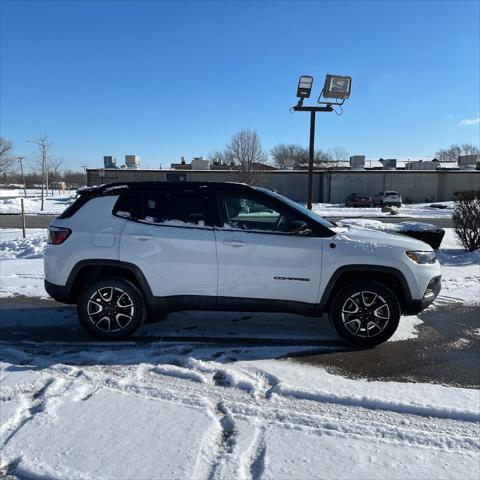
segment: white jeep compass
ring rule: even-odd
[[[80,321],[91,334],[103,339],[121,339],[131,334],[142,324],[148,313],[156,314],[177,310],[234,310],[288,312],[318,316],[327,311],[334,327],[345,340],[352,344],[370,346],[384,342],[395,332],[402,314],[416,314],[432,303],[440,291],[440,269],[433,250],[427,244],[402,235],[335,226],[287,198],[267,190],[234,183],[134,182],[105,185],[84,189],[76,201],[49,226],[49,244],[45,253],[45,288],[54,299],[67,303],[77,303]]]

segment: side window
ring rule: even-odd
[[[126,194],[122,194],[117,201],[112,213],[117,216],[120,217],[133,220],[138,220],[141,215],[141,195]]]
[[[307,225],[303,220],[297,220],[287,212],[282,211],[260,200],[252,199],[242,195],[225,195],[221,194],[217,196],[217,201],[220,217],[221,227],[225,229],[230,229],[250,231],[255,232],[296,233]]]
[[[167,192],[163,193],[158,193],[144,194],[142,201],[142,214],[139,221],[143,222],[163,225],[168,226],[193,227],[203,227],[207,225],[208,207],[208,192]]]

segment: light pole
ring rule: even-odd
[[[297,96],[299,99],[297,105],[293,107],[293,111],[299,111],[310,112],[310,130],[309,153],[308,178],[307,195],[307,208],[311,210],[312,206],[313,174],[314,155],[315,133],[315,116],[316,112],[330,112],[334,110],[333,106],[337,105],[341,106],[350,95],[351,89],[351,77],[331,75],[326,76],[324,87],[318,99],[318,103],[323,106],[303,106],[304,99],[309,98],[311,93],[313,82],[313,77],[302,75],[299,79],[297,90]],[[322,95],[325,99],[330,98],[341,99],[341,102],[320,102]]]
[[[21,173],[22,177],[22,181],[24,188],[24,195],[25,199],[27,197],[26,190],[26,185],[25,180],[23,167],[23,163],[21,162],[26,158],[23,156],[16,157],[17,158],[20,164]]]
[[[87,167],[89,166],[85,165],[82,165],[81,168],[83,168],[85,176],[85,183],[87,186],[88,181],[87,176]]]

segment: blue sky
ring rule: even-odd
[[[103,155],[139,154],[144,167],[157,168],[159,164],[167,165],[184,154],[188,157],[204,155],[225,145],[233,133],[243,128],[256,128],[266,149],[280,142],[308,145],[308,114],[288,112],[294,101],[299,73],[315,76],[314,93],[318,96],[326,73],[352,75],[352,97],[345,103],[343,116],[322,113],[317,116],[317,148],[344,146],[350,154],[366,154],[368,158],[403,158],[433,154],[435,150],[453,143],[480,143],[479,53],[479,1],[439,1],[236,2],[74,1],[1,1],[1,135],[13,141],[17,154],[31,156],[33,146],[24,142],[47,129],[53,144],[53,154],[63,158],[65,167],[100,166]]]

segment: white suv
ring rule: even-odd
[[[388,339],[396,330],[401,314],[416,314],[432,303],[440,291],[440,269],[433,250],[429,245],[402,235],[336,226],[287,198],[267,190],[234,183],[134,182],[106,185],[84,189],[77,200],[49,226],[49,246],[45,253],[45,288],[54,299],[67,303],[77,303],[80,321],[91,334],[103,339],[119,339],[128,336],[142,324],[148,313],[156,314],[179,310],[230,310],[288,312],[319,316],[328,311],[333,325],[344,339],[355,345],[376,345]]]
[[[383,192],[380,192],[374,196],[374,206],[391,206],[402,207],[402,197],[398,192],[394,191],[387,191]]]

